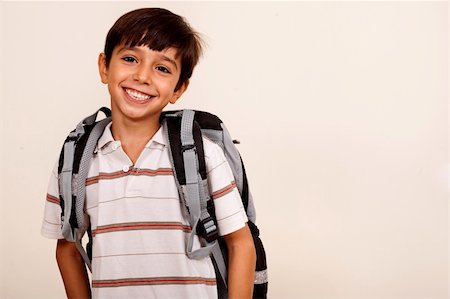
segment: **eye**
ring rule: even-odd
[[[126,56],[121,59],[127,62],[137,62],[137,61],[134,57],[130,56]]]
[[[162,66],[158,66],[155,68],[159,71],[163,71],[162,72],[170,74],[171,72],[166,67]]]

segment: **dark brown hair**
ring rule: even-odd
[[[106,60],[106,67],[108,67],[110,62],[113,50],[116,46],[122,44],[131,47],[144,45],[155,51],[161,51],[167,48],[172,47],[177,49],[177,58],[181,56],[181,70],[180,77],[175,90],[179,89],[183,83],[189,79],[202,53],[202,41],[198,33],[193,30],[184,18],[165,9],[159,8],[143,8],[128,12],[122,16],[116,21],[107,34],[104,51]]]

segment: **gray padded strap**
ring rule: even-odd
[[[76,206],[76,212],[78,227],[82,227],[84,223],[84,213],[85,191],[86,189],[85,182],[89,171],[90,161],[93,155],[94,150],[97,145],[98,140],[103,133],[105,128],[111,121],[111,117],[107,117],[96,124],[92,130],[90,134],[86,144],[84,150],[80,163],[79,170],[78,174],[76,178],[75,184]]]
[[[73,165],[75,150],[75,141],[78,141],[80,137],[84,135],[85,132],[84,125],[91,125],[95,123],[98,114],[101,110],[107,115],[109,115],[109,110],[106,112],[107,108],[101,108],[93,114],[85,118],[78,123],[74,131],[70,132],[69,137],[73,139],[68,141],[64,144],[64,158],[63,165],[60,176],[60,192],[64,201],[64,217],[61,219],[62,223],[62,233],[66,240],[74,242],[76,238],[69,221],[71,216],[72,206],[72,195],[80,185],[84,187],[84,180],[82,184],[79,183],[80,179],[75,181],[73,177]],[[80,214],[78,209],[76,213],[78,226],[81,227],[83,223],[83,209]],[[78,173],[83,174],[84,169],[80,169]],[[84,202],[84,195],[83,197],[83,204]],[[75,186],[71,185],[75,183]]]
[[[181,122],[181,127],[180,138],[183,150],[182,152],[184,164],[184,168],[186,180],[185,193],[186,204],[188,207],[190,215],[190,224],[194,232],[200,215],[200,195],[198,173],[198,164],[197,155],[194,143],[193,132],[194,111],[188,110],[184,110]]]
[[[186,180],[185,193],[186,204],[188,207],[190,215],[190,223],[194,232],[200,216],[200,194],[198,172],[199,172],[197,155],[194,142],[193,133],[193,124],[195,112],[190,110],[184,110],[181,122],[181,128],[180,137],[183,150],[182,152],[184,164],[184,168]]]
[[[224,152],[228,162],[230,164],[239,192],[241,193],[243,189],[243,172],[241,158],[239,153],[235,145],[232,140],[231,136],[229,132],[223,123],[221,125],[223,132],[223,140]],[[253,199],[251,194],[249,190],[248,197],[247,217],[255,224],[256,218],[256,214]]]
[[[197,222],[200,216],[200,192],[199,187],[197,158],[196,156],[195,149],[190,149],[183,152],[183,156],[185,172],[186,179],[185,194],[186,204],[189,210],[190,216],[190,223],[193,229],[196,227],[192,226]]]
[[[62,170],[60,176],[60,193],[62,194],[64,201],[64,216],[61,220],[62,224],[62,233],[65,239],[72,242],[75,240],[69,220],[70,219],[72,203],[72,171],[74,156],[74,140],[64,143],[64,158]]]
[[[187,110],[183,110],[182,118],[181,123],[181,132],[180,137],[182,145],[183,146],[187,146],[194,145],[194,140],[192,131],[194,119],[195,111],[189,110],[185,109]]]
[[[221,126],[223,131],[223,138],[224,152],[228,162],[230,164],[238,189],[240,193],[243,188],[243,172],[242,168],[240,155],[235,145],[233,144],[231,136],[224,124],[222,122]]]
[[[186,252],[189,257],[195,259],[204,257],[202,253],[204,248],[201,248],[193,253],[193,243],[197,228],[198,222],[200,218],[201,209],[200,204],[200,193],[198,171],[198,164],[197,155],[194,143],[193,133],[192,131],[195,112],[190,110],[184,110],[181,122],[181,128],[180,137],[183,150],[182,155],[183,153],[184,168],[186,180],[186,184],[184,187],[185,200],[189,211],[190,223],[192,230],[189,235],[188,241],[186,245]]]

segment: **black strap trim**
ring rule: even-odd
[[[184,165],[181,142],[180,133],[181,135],[181,117],[167,117],[167,124],[169,139],[170,146],[174,163],[175,172],[180,185],[186,185],[186,179],[184,169]],[[193,126],[193,131],[194,143],[196,148],[199,166],[199,172],[202,178],[202,179],[206,179],[206,168],[204,152],[202,136],[200,126],[195,120]]]

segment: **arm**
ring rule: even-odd
[[[67,241],[63,239],[59,239],[57,244],[56,257],[62,278],[64,283],[67,296],[70,299],[83,299],[90,298],[90,291],[89,282],[86,269],[84,262],[75,245],[75,243]]]
[[[225,241],[227,245],[229,262],[228,273],[228,295],[230,299],[235,299],[252,298],[256,260],[256,255],[253,241],[250,230],[246,224],[243,228],[224,236]]]

